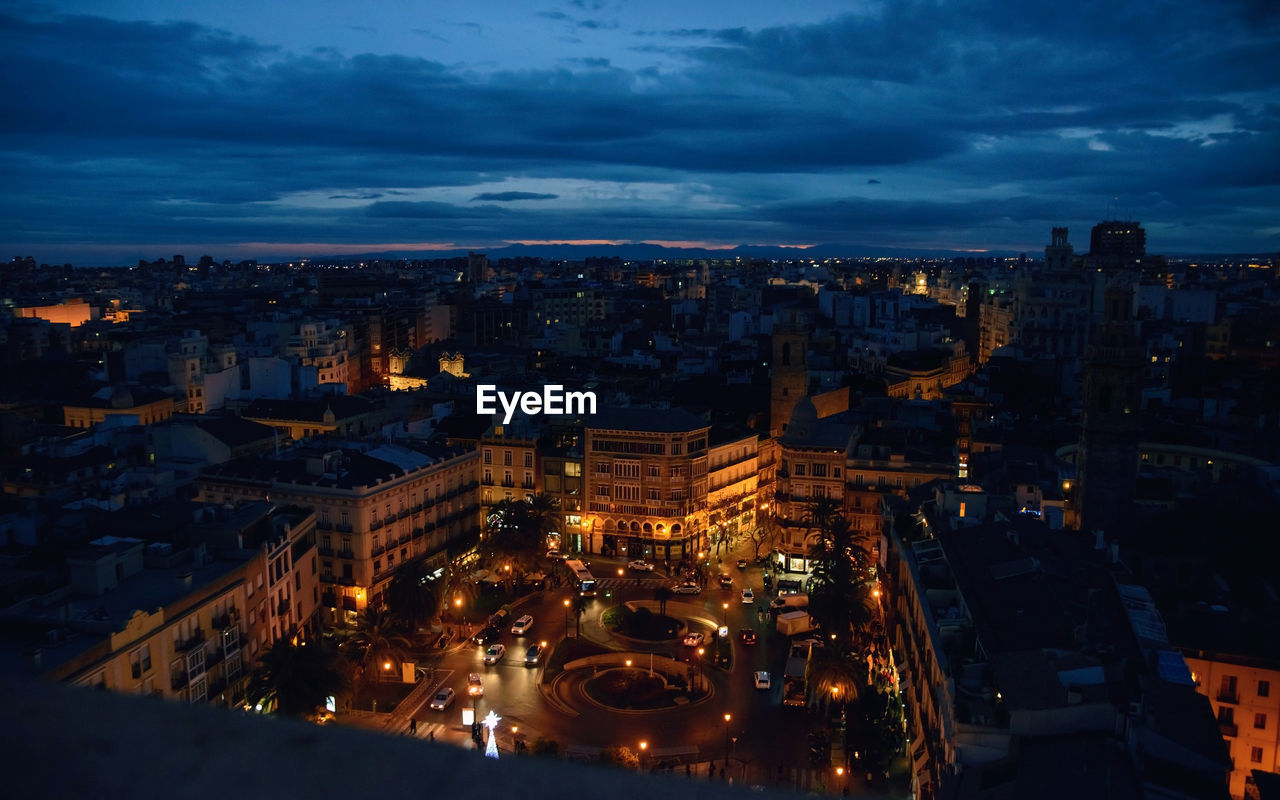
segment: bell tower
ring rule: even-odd
[[[806,361],[808,338],[806,320],[794,311],[788,311],[775,321],[771,340],[772,356],[770,367],[771,400],[770,417],[770,432],[775,438],[783,433],[797,403],[808,395],[808,375]]]
[[[1088,530],[1105,528],[1122,518],[1132,502],[1138,467],[1138,442],[1141,424],[1141,382],[1144,350],[1137,334],[1133,313],[1135,274],[1125,271],[1110,275],[1104,290],[1101,322],[1096,325],[1084,357],[1083,413],[1077,460],[1080,495],[1081,528]]]

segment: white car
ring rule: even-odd
[[[696,647],[702,644],[705,638],[703,633],[699,632],[691,632],[684,637],[683,642],[685,646]]]
[[[647,571],[652,572],[655,568],[653,564],[642,560],[632,560],[627,565],[629,569],[641,571]]]
[[[678,594],[696,595],[701,593],[701,588],[699,585],[692,583],[684,583],[672,588],[673,593]]]
[[[483,658],[483,662],[487,665],[494,665],[504,657],[505,653],[505,646],[501,644],[492,644],[486,651]]]
[[[526,614],[517,619],[513,624],[510,630],[511,633],[517,635],[523,635],[530,629],[533,623],[533,619],[531,615]]]
[[[752,589],[748,587],[743,589],[741,592],[741,602],[744,604],[754,604],[754,594]]]
[[[469,696],[475,697],[479,697],[484,695],[483,679],[481,674],[472,672],[469,675],[467,692]]]
[[[755,688],[759,690],[767,690],[771,688],[771,677],[769,672],[765,671],[756,671],[753,675]]]
[[[443,711],[450,707],[454,701],[455,697],[455,691],[451,688],[443,688],[436,693],[429,706],[432,710]]]

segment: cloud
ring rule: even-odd
[[[1280,170],[1280,76],[1266,68],[1280,49],[1280,17],[1265,3],[1188,4],[1083,2],[1068,8],[1032,7],[1009,0],[960,0],[946,4],[900,0],[813,24],[762,27],[703,25],[646,33],[642,50],[598,24],[581,47],[557,52],[547,67],[495,70],[396,53],[346,54],[336,47],[287,50],[190,22],[132,22],[30,11],[0,15],[0,159],[0,243],[15,253],[104,242],[389,241],[491,241],[595,238],[709,241],[946,241],[974,246],[1042,240],[1050,223],[1084,225],[1117,194],[1149,223],[1152,250],[1273,248]],[[586,0],[572,4],[593,20],[551,10],[525,18],[533,36],[581,32],[614,13]],[[670,196],[613,192],[593,205],[548,180],[677,186]],[[479,60],[487,40],[479,23],[439,21],[472,30]]]
[[[546,200],[557,199],[560,195],[548,193],[539,193],[516,191],[506,191],[502,192],[486,192],[475,195],[471,201],[510,202],[526,200]]]

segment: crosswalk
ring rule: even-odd
[[[660,585],[671,583],[673,579],[657,575],[646,574],[638,576],[632,576],[610,577],[597,579],[597,594],[616,591],[620,589],[643,587],[655,588]]]

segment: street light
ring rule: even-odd
[[[639,742],[640,751],[640,766],[642,773],[645,769],[645,757],[648,745],[647,741],[643,740]]]
[[[698,672],[698,688],[702,689],[702,659],[706,648],[699,647],[697,650],[698,660],[697,668]]]
[[[566,612],[564,616],[565,622],[565,632],[564,637],[568,639],[569,611],[572,601],[568,598],[564,598],[563,603]]]
[[[729,759],[729,725],[731,718],[731,713],[725,713],[724,716],[725,726],[724,730],[725,736],[725,753],[724,762],[727,768]]]

